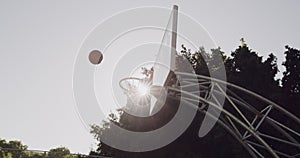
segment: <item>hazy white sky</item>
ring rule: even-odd
[[[171,8],[173,4],[179,4],[179,10],[191,16],[206,28],[217,44],[226,52],[232,51],[240,44],[239,39],[243,36],[251,49],[258,51],[262,56],[273,52],[278,58],[279,65],[284,59],[284,46],[288,44],[293,47],[300,48],[300,31],[299,12],[300,0],[268,0],[264,1],[256,0],[229,0],[225,1],[203,0],[186,0],[182,1],[160,0],[133,0],[129,1],[115,0],[107,1],[101,0],[79,1],[63,0],[50,1],[29,0],[25,1],[9,0],[0,0],[0,6],[0,109],[0,137],[8,140],[17,139],[28,145],[30,149],[40,149],[45,150],[59,146],[66,146],[73,152],[87,153],[92,146],[96,148],[92,137],[82,124],[76,112],[72,89],[72,80],[73,64],[81,43],[89,31],[98,23],[115,13],[125,9],[142,6],[157,6]]]

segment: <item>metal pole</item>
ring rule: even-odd
[[[172,18],[173,16],[172,21],[172,31],[171,48],[171,60],[170,62],[171,66],[170,64],[171,71],[175,71],[177,67],[176,66],[176,58],[177,54],[176,50],[177,38],[177,32],[178,16],[178,7],[179,6],[175,5],[173,7],[172,15],[173,13]]]

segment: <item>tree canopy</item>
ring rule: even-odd
[[[286,46],[286,51],[284,52],[285,56],[285,62],[282,64],[284,65],[286,69],[283,75],[282,81],[283,93],[284,102],[283,103],[290,111],[294,111],[299,117],[300,115],[300,65],[300,50]]]
[[[0,158],[78,158],[81,156],[79,155],[75,155],[70,153],[70,150],[64,147],[60,147],[52,149],[49,151],[32,151],[27,149],[29,148],[25,145],[23,145],[21,141],[11,140],[13,141],[7,141],[4,139],[0,139]]]

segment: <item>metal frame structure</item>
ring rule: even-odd
[[[198,108],[198,111],[209,116],[214,119],[236,138],[245,148],[252,157],[285,157],[292,158],[300,155],[300,119],[286,110],[281,106],[253,92],[234,84],[223,81],[205,76],[197,75],[198,79],[193,78],[196,74],[192,74],[180,72],[175,72],[180,82],[177,87],[165,87],[170,91],[175,91],[178,95],[183,94],[188,97],[182,97],[182,101],[194,108]],[[196,86],[195,85],[200,87],[199,91],[201,95],[194,95],[193,92],[187,92],[182,90],[182,87]],[[214,113],[210,113],[206,110],[208,106],[213,106],[216,111],[221,111],[221,115],[219,118],[215,117]],[[221,95],[225,96],[226,100],[224,107],[220,104],[216,96]],[[247,97],[246,99],[233,92],[237,91]],[[223,86],[228,87],[225,93]],[[258,105],[253,104],[253,99]]]

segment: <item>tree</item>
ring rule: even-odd
[[[48,152],[48,156],[46,157],[51,158],[67,158],[65,157],[70,156],[70,150],[64,147],[57,147],[59,148],[52,149]]]
[[[268,58],[264,62],[262,56],[259,56],[256,52],[251,50],[243,40],[242,45],[237,48],[225,62],[228,82],[236,84],[259,94],[272,100],[278,101],[278,97],[276,97],[280,92],[279,80],[276,80],[275,77],[278,72],[277,62],[277,58],[273,54],[269,54]]]
[[[284,73],[283,72],[282,84],[284,93],[283,94],[284,98],[284,102],[289,110],[292,111],[299,116],[300,116],[300,105],[299,107],[300,99],[300,50],[286,46],[285,48],[287,49],[284,54],[285,54],[285,62],[283,62],[283,66],[284,65],[286,69]]]
[[[186,48],[183,44],[181,47],[182,47],[181,53],[179,57],[178,56],[179,61],[178,65],[183,65],[184,62],[180,62],[183,61],[185,59],[187,59],[192,66],[196,74],[205,75],[205,76],[209,76],[209,72],[208,68],[207,63],[208,62],[210,58],[210,54],[209,54],[206,52],[204,47],[200,47],[199,50],[193,53],[191,53],[191,50]],[[180,66],[184,68],[186,66]]]
[[[46,152],[40,152],[27,150],[27,146],[22,144],[20,141],[15,141],[17,140],[7,142],[6,140],[2,139],[0,139],[0,158],[77,158],[77,156],[71,154],[69,150],[70,149],[68,149],[64,147],[60,147],[53,149],[51,149],[46,155]]]
[[[20,141],[10,141],[8,142],[5,140],[0,139],[0,148],[2,148],[6,150],[1,150],[0,153],[0,158],[3,157],[9,157],[10,154],[13,158],[15,157],[19,157],[24,154],[24,152],[27,148],[27,146],[22,144]]]

